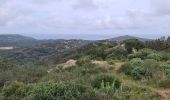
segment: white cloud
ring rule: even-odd
[[[78,0],[77,3],[72,7],[77,10],[82,9],[80,10],[84,9],[82,10],[89,10],[87,11],[92,10],[96,10],[98,7],[99,6],[95,4],[94,0]]]
[[[154,9],[155,9],[156,13],[163,15],[167,15],[168,14],[169,16],[170,12],[170,0],[151,0],[151,4]]]
[[[0,33],[6,32],[6,33],[15,31],[19,33],[21,32],[25,33],[29,32],[36,33],[46,32],[57,33],[62,32],[58,30],[64,30],[65,33],[69,33],[70,31],[74,32],[74,30],[82,30],[82,33],[88,33],[86,32],[92,33],[91,30],[101,31],[102,30],[109,30],[113,31],[118,30],[127,32],[128,29],[131,32],[138,30],[142,31],[145,30],[150,30],[151,32],[155,32],[158,30],[163,30],[170,33],[169,25],[170,26],[170,0],[151,0],[149,7],[149,1],[147,0],[138,1],[134,0],[0,0]],[[167,15],[165,16],[159,16],[161,15]]]

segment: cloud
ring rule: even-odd
[[[121,31],[128,31],[132,32],[138,30],[144,31],[145,30],[151,30],[151,32],[155,32],[157,30],[162,30],[170,32],[169,26],[170,26],[170,0],[151,0],[150,5],[148,0],[137,1],[135,0],[77,0],[0,0],[0,33],[5,32],[12,32],[14,31],[19,33],[21,32],[25,33],[26,32],[37,33],[46,32],[57,33],[62,32],[58,30],[64,30],[63,32],[67,33],[74,32],[76,30],[81,30],[85,33],[93,33],[90,31],[94,30],[99,33],[104,30],[111,30],[111,32],[116,30]]]
[[[94,0],[78,0],[77,4],[76,4],[72,7],[77,10],[79,9],[88,10],[95,10],[99,8],[99,7],[97,4],[96,5]]]
[[[155,10],[155,12],[161,15],[170,15],[170,0],[151,0],[151,4],[152,6]]]

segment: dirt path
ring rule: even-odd
[[[114,64],[114,68],[116,69],[113,70],[118,71],[119,70],[124,63],[125,62],[118,62]]]
[[[108,66],[112,66],[114,69],[114,71],[118,71],[124,63],[125,62],[115,62],[115,64],[111,65],[108,64],[107,61],[92,61],[92,63],[97,64],[101,67],[103,68],[107,68]]]
[[[170,100],[170,89],[153,89],[153,91],[154,91],[161,95],[162,96],[162,100]]]

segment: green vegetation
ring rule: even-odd
[[[145,47],[144,43],[136,39],[128,39],[130,40],[126,40],[125,43],[125,47],[130,54],[133,50],[134,49],[138,50],[144,48]]]
[[[170,49],[169,45],[170,37],[166,40],[162,41],[155,40],[146,42],[142,42],[136,39],[131,39],[117,43],[112,41],[99,41],[91,42],[80,47],[69,46],[75,48],[67,50],[62,45],[72,43],[77,44],[76,41],[70,41],[64,42],[60,41],[61,44],[57,44],[53,41],[44,44],[35,48],[18,49],[18,52],[10,52],[8,55],[7,52],[0,52],[2,56],[0,60],[0,100],[160,100],[163,98],[168,98],[170,91],[167,90],[170,88],[170,78],[169,80],[170,72]],[[57,51],[57,49],[53,50],[56,45],[59,47],[61,46],[60,50],[64,50],[62,52]],[[76,62],[71,62],[65,63],[68,59],[74,59]],[[19,51],[23,51],[27,52],[20,55]],[[40,49],[47,46],[49,47],[45,49]],[[163,95],[164,91],[169,92]],[[160,44],[159,48],[155,45]],[[27,63],[26,59],[30,59]],[[166,90],[162,90],[163,87]]]
[[[111,83],[114,82],[115,78],[114,80],[114,76],[108,75],[106,75],[102,74],[104,75],[99,75],[95,77],[95,78],[92,82],[92,86],[95,88],[101,88],[101,85],[102,81],[105,87],[108,82],[109,85],[113,84]]]

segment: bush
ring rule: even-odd
[[[122,72],[126,75],[131,75],[131,71],[133,70],[133,66],[129,63],[124,63],[126,64],[123,64],[119,70],[119,72]]]
[[[30,96],[32,96],[33,100],[79,100],[84,93],[86,93],[87,87],[80,85],[79,85],[75,83],[69,82],[65,84],[63,83],[45,83],[39,84],[36,86],[34,88],[31,92]],[[96,94],[92,94],[90,95],[94,95]]]
[[[121,83],[120,80],[116,79],[114,83],[115,88],[118,89],[121,87]]]
[[[92,86],[95,88],[99,88],[97,89],[101,88],[101,84],[103,80],[104,83],[104,85],[105,87],[107,82],[108,83],[111,85],[114,81],[115,80],[114,76],[107,74],[101,74],[97,76],[96,76],[94,80],[92,82]]]
[[[113,65],[115,64],[115,60],[108,59],[107,62],[108,64]]]
[[[3,72],[4,71],[11,70],[16,67],[16,65],[13,61],[5,60],[0,60],[0,73],[2,71]]]
[[[144,61],[139,58],[134,58],[136,59],[133,59],[129,62],[123,65],[122,66],[119,70],[121,72],[125,73],[125,75],[130,75],[133,79],[138,80],[145,78],[149,78],[152,77],[152,73],[156,71],[153,69],[157,69],[159,65],[156,63],[155,64],[155,60],[146,60]]]
[[[12,100],[12,98],[17,98],[15,99],[19,98],[17,99],[22,98],[23,98],[28,95],[28,91],[31,89],[29,85],[26,85],[22,83],[18,82],[14,82],[12,83],[8,86],[5,86],[2,91],[4,92],[2,92],[4,97],[6,97],[10,100]]]
[[[92,89],[88,89],[81,97],[80,100],[99,100],[99,93],[96,91]]]
[[[88,73],[93,74],[100,72],[100,71],[99,67],[95,66],[97,65],[92,63],[86,63],[88,64],[84,64],[81,69],[78,70],[79,73],[80,71],[82,75],[84,75]]]
[[[76,64],[79,66],[81,66],[87,63],[90,63],[91,62],[90,57],[86,56],[87,57],[83,57],[77,60]]]
[[[143,49],[142,49],[137,52],[133,54],[129,54],[128,56],[128,60],[129,59],[137,58],[146,59],[149,54],[155,53],[156,52],[150,49],[145,49],[147,48]]]
[[[130,63],[132,65],[136,67],[137,66],[142,66],[144,64],[143,60],[142,60],[139,58],[135,58],[131,60]]]
[[[159,61],[163,60],[162,59],[162,56],[158,54],[154,53],[150,54],[146,57],[149,59],[153,59]]]
[[[128,53],[130,53],[134,50],[132,49],[137,49],[137,50],[141,49],[145,47],[144,43],[140,41],[137,39],[128,39],[130,40],[126,40],[125,43],[125,48],[127,49]]]
[[[170,53],[162,52],[159,54],[163,57],[162,58],[161,60],[166,61],[170,60]]]
[[[118,48],[114,50],[113,53],[112,53],[106,56],[108,57],[105,58],[109,59],[114,60],[119,60],[126,59],[128,53],[127,52],[127,51],[122,48]]]
[[[144,62],[139,58],[135,58],[130,61],[130,62],[124,64],[124,66],[123,64],[119,70],[121,72],[125,73],[125,75],[131,75],[132,70],[136,67],[142,66]]]
[[[163,65],[164,70],[166,75],[170,75],[170,64],[166,64],[168,65]]]
[[[159,83],[159,87],[166,88],[170,88],[170,79],[165,79],[167,80],[161,80]]]
[[[162,68],[160,65],[160,63],[153,59],[148,59],[144,60],[144,65],[143,66],[147,69],[153,72],[154,73],[161,70]]]
[[[137,80],[141,80],[144,75],[145,75],[145,69],[141,67],[135,67],[131,72],[131,74],[133,78],[133,79]]]
[[[90,87],[88,87],[71,82],[65,83],[52,83],[50,82],[46,83],[42,83],[30,85],[26,85],[22,83],[16,82],[14,82],[8,86],[5,86],[3,90],[2,91],[2,96],[0,93],[0,99],[2,98],[6,98],[1,100],[98,100],[98,94]]]

